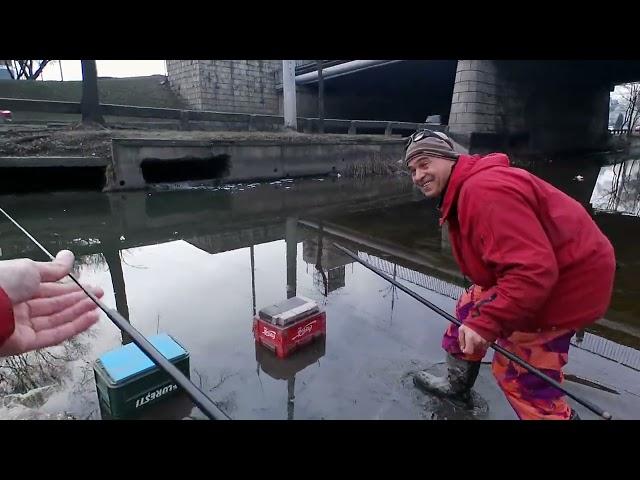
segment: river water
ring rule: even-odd
[[[343,244],[440,307],[451,311],[464,284],[442,238],[434,202],[423,199],[406,177],[355,179],[328,177],[217,187],[202,184],[156,186],[152,191],[129,193],[67,192],[1,196],[0,205],[52,252],[67,247],[77,255],[76,273],[85,281],[105,288],[105,304],[114,306],[145,336],[168,332],[190,352],[190,378],[234,419],[416,419],[449,418],[509,419],[516,418],[492,379],[489,365],[483,365],[476,389],[490,408],[474,415],[456,410],[414,389],[410,374],[418,369],[440,365],[445,356],[439,345],[446,321],[332,247],[332,241]],[[590,157],[586,160],[554,159],[525,166],[582,202],[616,247],[618,270],[611,308],[604,319],[575,338],[566,372],[612,388],[616,394],[569,380],[567,386],[611,411],[616,418],[640,418],[640,316],[639,257],[635,250],[640,230],[640,163],[639,159]],[[66,345],[2,361],[0,384],[0,418],[38,418],[64,415],[84,419],[101,419],[92,365],[99,356],[123,344],[121,332],[105,317],[93,328]],[[258,309],[286,299],[293,292],[316,300],[327,313],[326,338],[281,361],[253,341],[252,318]],[[0,258],[44,259],[41,253],[7,221],[0,223]],[[205,418],[184,396],[177,396],[144,413],[141,418]],[[579,406],[583,418],[595,418]],[[323,234],[310,226],[323,225]]]

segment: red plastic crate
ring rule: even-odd
[[[323,310],[312,314],[284,327],[272,324],[255,316],[253,322],[253,331],[255,340],[271,350],[280,358],[284,358],[291,353],[319,337],[326,335],[326,314]]]

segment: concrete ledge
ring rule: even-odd
[[[251,146],[278,146],[299,145],[303,146],[312,145],[369,145],[392,144],[404,145],[404,139],[366,136],[350,137],[328,134],[321,136],[296,136],[265,139],[255,139],[248,135],[232,139],[228,138],[200,140],[179,140],[144,138],[112,138],[112,144],[130,147],[180,147],[191,148],[195,147],[234,146],[242,145]]]
[[[0,157],[0,168],[10,168],[21,167],[25,168],[42,167],[105,167],[110,163],[109,159],[97,157],[62,157],[58,156],[44,157],[37,157]]]
[[[221,169],[210,179],[223,183],[270,180],[345,172],[360,165],[396,164],[404,152],[404,139],[385,137],[374,138],[366,137],[340,139],[330,135],[318,137],[319,141],[310,142],[300,138],[252,139],[248,136],[235,139],[205,140],[125,139],[112,139],[113,169],[107,177],[106,191],[144,189],[147,185],[143,168],[163,164],[184,172],[178,164],[197,161],[215,165]]]
[[[18,111],[23,111],[44,112],[51,113],[80,114],[80,102],[71,102],[44,100],[21,99],[9,98],[0,98],[0,103],[3,109]]]
[[[164,108],[128,106],[111,104],[101,104],[102,114],[104,115],[121,116],[134,116],[140,118],[158,118],[179,120],[180,116],[181,110]]]

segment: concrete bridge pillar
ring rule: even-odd
[[[449,128],[451,133],[466,137],[475,132],[486,133],[496,133],[499,127],[499,111],[497,97],[497,67],[494,61],[480,60],[458,60],[449,121]]]
[[[295,70],[295,60],[282,60],[283,76],[282,75],[283,88],[283,93],[284,123],[286,128],[294,130],[297,130],[296,97]]]
[[[508,67],[505,63],[492,60],[460,60],[457,67],[449,123],[449,130],[453,138],[469,149],[473,153],[486,149],[493,150],[507,146],[509,138],[518,137],[527,131],[525,106],[531,86],[510,77]]]
[[[580,150],[593,150],[606,146],[608,116],[609,84],[600,84],[585,76],[585,70],[573,70],[565,65],[552,62],[528,62],[481,60],[459,60],[457,67],[449,121],[449,130],[452,137],[469,149],[471,153],[516,147],[535,152],[550,152]]]

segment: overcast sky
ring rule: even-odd
[[[96,60],[98,76],[103,77],[122,77],[145,76],[157,74],[166,75],[165,60]],[[65,80],[82,80],[80,60],[62,60],[62,73]],[[43,80],[61,80],[60,67],[57,61],[46,66],[43,75]]]

